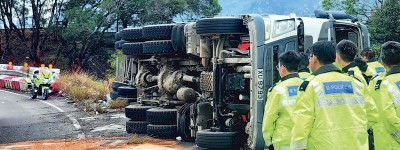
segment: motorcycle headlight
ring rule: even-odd
[[[53,92],[51,91],[53,90],[48,90],[49,93]]]

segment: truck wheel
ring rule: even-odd
[[[185,52],[186,50],[186,41],[185,41],[186,39],[184,33],[184,25],[177,25],[173,27],[172,32],[172,45],[175,51],[180,51]]]
[[[118,92],[119,96],[126,98],[136,98],[137,96],[137,89],[133,87],[127,86],[122,86],[118,87]]]
[[[117,41],[121,40],[121,33],[120,32],[116,32],[115,35],[115,41]]]
[[[213,132],[209,129],[205,129],[207,130],[202,130],[197,132],[195,143],[200,147],[204,148],[221,149],[231,149],[240,147],[243,142],[241,141],[245,139],[239,132]]]
[[[147,118],[147,121],[153,124],[161,124],[165,125],[170,124],[176,124],[177,118],[177,109],[165,109],[161,108],[157,107],[159,108],[154,108],[147,110],[146,114]]]
[[[148,109],[155,108],[152,106],[144,106],[140,104],[136,104],[134,105],[130,105],[126,107],[125,108],[125,113],[126,117],[131,119],[133,121],[146,121],[146,112]]]
[[[179,136],[181,137],[183,141],[188,141],[193,142],[194,140],[195,139],[191,136],[190,123],[190,107],[194,104],[192,103],[187,103],[183,105],[178,111],[177,127],[178,135]]]
[[[117,91],[111,91],[110,94],[110,98],[114,100],[118,98],[119,96]]]
[[[143,43],[126,43],[122,45],[122,53],[125,55],[137,55],[143,53]]]
[[[157,40],[167,40],[171,39],[172,28],[176,25],[173,24],[163,24],[159,25],[152,25],[144,26],[143,28],[142,35],[144,39]]]
[[[154,137],[165,138],[171,138],[176,137],[176,133],[177,127],[176,125],[157,125],[149,124],[147,127],[147,135]]]
[[[147,126],[149,123],[150,122],[142,121],[127,121],[126,124],[126,131],[129,133],[137,133],[141,134],[142,133],[146,133],[147,131]]]
[[[213,34],[248,34],[249,32],[245,25],[244,24],[242,19],[238,18],[205,18],[196,22],[197,30],[196,28],[196,33],[200,35]]]
[[[128,84],[121,82],[117,81],[113,81],[115,82],[112,82],[112,88],[114,91],[118,91],[118,87],[123,86],[128,86]]]
[[[156,54],[169,53],[173,53],[174,51],[171,40],[166,40],[162,41],[148,41],[143,43],[143,53],[150,54]]]
[[[140,42],[144,41],[142,35],[142,28],[126,28],[121,31],[121,35],[122,39],[123,40],[131,42]]]

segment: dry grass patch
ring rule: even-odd
[[[151,137],[148,136],[140,137],[136,134],[132,134],[128,141],[128,144],[138,144],[151,143],[156,141],[158,140]]]
[[[63,84],[61,88],[65,91],[72,100],[77,102],[81,102],[85,100],[90,100],[94,101],[99,100],[103,100],[105,96],[110,90],[110,86],[111,82],[108,81],[110,80],[99,80],[85,73],[66,73],[59,76],[60,80]]]
[[[113,100],[109,102],[108,107],[108,108],[113,109],[121,109],[125,108],[128,104],[128,100],[124,98],[118,98],[115,100]]]

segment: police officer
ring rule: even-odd
[[[400,43],[392,41],[390,41],[383,44],[381,50],[381,57],[383,66],[388,70],[385,76],[379,76],[375,85],[375,91],[376,95],[375,99],[380,102],[378,105],[381,115],[380,117],[386,130],[386,137],[392,137],[390,138],[380,139],[386,144],[384,148],[391,149],[400,149],[400,101]]]
[[[368,124],[368,129],[372,129],[372,126],[378,122],[378,111],[375,103],[368,91],[367,83],[368,83],[364,77],[362,71],[361,72],[358,65],[362,64],[363,60],[359,60],[362,62],[355,62],[355,58],[357,53],[358,48],[357,48],[356,44],[351,41],[347,40],[342,40],[337,44],[336,49],[336,62],[342,66],[342,71],[350,76],[354,77],[357,81],[354,83],[361,83],[363,84],[359,86],[363,86],[364,91],[359,91],[363,93],[363,96],[365,101],[367,114]],[[370,134],[369,139],[369,143],[370,149],[373,149],[374,145],[373,146],[373,141],[372,130],[368,130]],[[364,64],[366,64],[365,61]]]
[[[365,74],[368,78],[372,78],[372,77],[384,72],[386,72],[385,68],[379,63],[375,57],[375,51],[370,48],[367,48],[363,50],[360,54],[362,58],[365,62],[367,62],[368,67],[365,73]]]
[[[339,42],[336,47],[336,62],[342,67],[342,71],[345,73],[349,74],[349,75],[354,77],[364,84],[367,85],[368,83],[366,79],[364,77],[361,71],[357,65],[354,61],[357,54],[357,48],[356,44],[349,40],[343,40]]]
[[[268,146],[272,144],[275,149],[290,149],[290,144],[291,130],[293,126],[293,122],[291,117],[293,111],[297,96],[298,89],[300,85],[303,81],[299,77],[297,71],[300,60],[300,56],[297,52],[293,51],[289,51],[282,54],[279,58],[279,62],[277,68],[279,72],[281,79],[276,85],[270,88],[267,97],[267,102],[265,108],[262,129],[263,135],[266,142]]]
[[[301,80],[302,78],[303,82],[305,80],[311,75],[310,72],[310,71],[308,67],[309,63],[308,59],[308,55],[304,53],[300,53],[300,56],[301,60],[300,60],[298,73]]]
[[[313,73],[307,80],[303,82],[299,88],[299,94],[293,116],[294,126],[292,131],[291,146],[292,149],[306,149],[310,150],[314,149],[333,150],[341,149],[342,150],[364,150],[368,149],[367,116],[365,103],[362,92],[364,87],[357,84],[353,78],[341,73],[339,69],[332,64],[335,60],[335,46],[333,42],[327,41],[318,41],[311,47],[310,62],[309,67]]]

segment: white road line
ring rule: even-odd
[[[75,118],[70,115],[67,115],[68,119],[72,121],[73,125],[74,126],[76,130],[80,130],[82,128],[79,123]],[[65,111],[58,107],[48,102],[40,100],[34,99],[36,100],[46,104],[54,108],[63,113],[65,112]],[[0,91],[16,95],[28,98],[30,99],[30,97],[25,95],[20,94],[7,91],[1,90]],[[83,133],[79,133],[78,136],[79,139],[85,138],[85,135]]]

